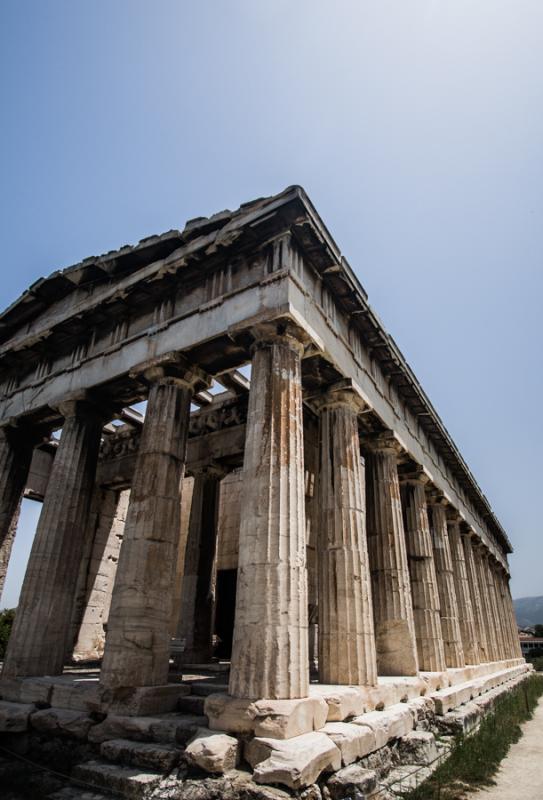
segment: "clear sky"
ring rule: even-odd
[[[543,594],[541,498],[542,419],[543,179],[543,3],[539,0],[198,0],[94,0],[2,0],[0,15],[0,205],[1,265],[0,306],[5,307],[39,276],[153,233],[183,226],[187,218],[207,214],[302,183],[368,292],[371,303],[400,346],[508,532],[517,552],[511,557],[514,596]],[[39,506],[26,500],[3,603],[14,606]]]

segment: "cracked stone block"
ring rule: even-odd
[[[104,742],[100,748],[100,755],[109,761],[117,763],[140,767],[146,769],[152,769],[164,773],[169,773],[179,762],[181,755],[181,749],[172,745],[163,744],[134,742],[130,740],[117,739]]]
[[[360,715],[364,713],[366,709],[366,697],[360,690],[354,687],[346,686],[311,686],[310,693],[318,693],[326,703],[328,708],[326,718],[328,722],[343,721],[351,717]]]
[[[99,743],[112,739],[126,739],[144,741],[153,741],[161,743],[187,742],[199,727],[205,726],[207,719],[201,716],[171,714],[153,717],[138,717],[114,715],[110,715],[101,723],[92,728],[89,734],[89,741]]]
[[[414,725],[413,715],[409,708],[406,704],[398,704],[382,711],[375,711],[367,713],[353,719],[352,724],[362,725],[371,729],[375,733],[377,749],[383,746],[390,740],[404,736],[412,730]]]
[[[428,765],[432,763],[437,757],[438,753],[434,734],[428,731],[412,731],[400,739],[399,744],[399,753],[401,761],[405,764]]]
[[[348,765],[360,758],[372,752],[376,749],[376,738],[374,732],[370,729],[360,725],[342,722],[332,722],[326,724],[322,730],[334,743],[339,749],[341,753],[343,765]]]
[[[82,712],[63,709],[50,708],[48,709],[40,710],[32,714],[30,719],[30,723],[33,728],[43,733],[61,734],[73,737],[82,740],[86,740],[90,730],[96,723],[90,716]]]
[[[207,729],[199,729],[196,734],[185,747],[185,758],[190,763],[209,773],[223,774],[235,768],[239,759],[239,743],[237,739],[227,734],[214,732]]]
[[[30,715],[35,709],[34,705],[0,701],[0,733],[19,733],[27,730]]]
[[[152,790],[158,786],[162,778],[160,773],[143,771],[139,768],[128,767],[94,761],[90,761],[77,765],[72,772],[72,777],[88,784],[111,791],[127,798],[134,798],[134,800],[143,800]]]
[[[246,759],[254,768],[254,780],[258,783],[272,784],[279,783],[294,789],[304,788],[314,783],[323,771],[335,771],[341,768],[341,753],[328,736],[321,732],[312,732],[286,740],[263,738],[255,738],[246,745],[244,753]]]
[[[340,770],[330,777],[326,785],[332,800],[343,800],[343,798],[362,798],[374,791],[377,783],[377,776],[375,771],[363,768],[357,764],[352,764]]]
[[[287,739],[322,728],[328,715],[328,707],[323,697],[308,697],[299,699],[269,700],[254,701],[231,697],[225,694],[212,694],[206,698],[205,713],[209,721],[209,729],[220,730],[236,733],[254,733],[258,736],[281,739]]]
[[[52,689],[52,680],[47,678],[28,678],[24,679],[18,678],[3,678],[0,684],[0,697],[4,700],[13,702],[37,704],[50,704]]]

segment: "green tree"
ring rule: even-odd
[[[536,624],[534,627],[535,636],[538,637],[542,637],[543,639],[543,624]]]
[[[0,659],[4,658],[5,653],[15,615],[15,609],[6,609],[0,612]]]

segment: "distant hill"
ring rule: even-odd
[[[532,626],[536,624],[543,624],[543,596],[530,597],[520,598],[514,600],[514,605],[518,626],[523,627]]]

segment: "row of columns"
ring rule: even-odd
[[[320,456],[317,484],[319,667],[321,683],[373,685],[380,675],[409,675],[520,655],[507,578],[461,528],[459,516],[449,515],[441,498],[429,495],[423,471],[399,476],[397,441],[386,435],[364,441],[365,469],[361,465],[358,416],[363,406],[348,382],[341,382],[318,399]],[[293,698],[308,694],[308,617],[301,363],[304,346],[296,329],[273,326],[261,329],[254,346],[246,439],[235,624],[229,691],[236,697]],[[198,370],[171,363],[144,369],[142,376],[149,386],[148,404],[138,453],[109,617],[100,682],[110,688],[166,684],[169,664],[171,604],[177,554],[180,508],[191,397],[206,379]],[[4,677],[60,673],[69,647],[70,623],[87,514],[94,482],[104,410],[79,399],[61,407],[65,421],[34,542],[4,666]],[[207,467],[196,472],[178,634],[186,639],[190,659],[205,660],[209,655],[210,620],[213,612],[212,579],[220,470]],[[33,444],[18,432],[4,431],[0,437],[0,531],[9,531],[22,493]]]

